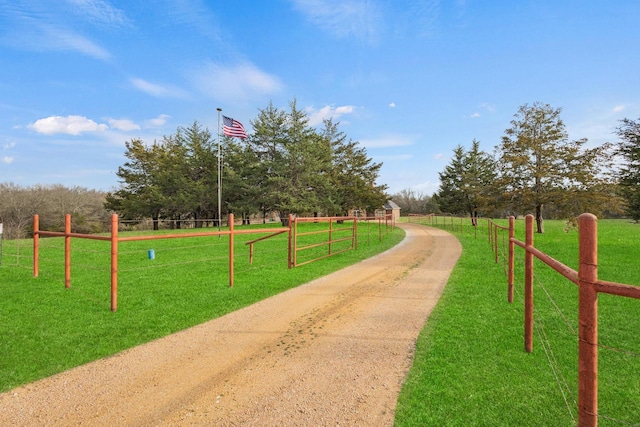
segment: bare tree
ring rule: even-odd
[[[105,194],[99,191],[78,187],[68,188],[60,185],[21,187],[13,183],[0,183],[0,222],[4,223],[4,237],[8,239],[24,238],[29,236],[33,229],[33,218],[35,214],[39,215],[41,229],[63,231],[65,214],[71,214],[73,230],[79,232],[98,232],[105,231],[108,224],[109,212],[103,208]]]

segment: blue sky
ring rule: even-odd
[[[564,109],[562,115],[571,139],[587,138],[592,146],[616,139],[613,133],[621,118],[640,118],[640,0],[589,1],[371,0],[159,0],[155,1],[103,0],[0,0],[0,182],[13,182],[18,185],[59,184],[109,190],[118,186],[116,169],[124,163],[124,142],[138,137],[149,143],[197,121],[216,133],[218,106],[226,115],[241,121],[251,134],[250,123],[269,102],[286,111],[294,97],[315,124],[331,116],[351,139],[361,142],[374,162],[383,162],[379,182],[388,185],[390,194],[407,188],[429,196],[438,189],[438,174],[449,161],[455,145],[469,147],[474,137],[487,152],[497,145],[520,105],[541,102]]]

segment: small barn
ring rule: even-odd
[[[382,209],[380,209],[376,210],[376,216],[380,216],[387,215],[391,214],[394,220],[398,220],[400,217],[400,212],[401,208],[395,203],[393,201],[389,200],[384,204]]]

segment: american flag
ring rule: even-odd
[[[229,117],[223,116],[223,134],[226,136],[232,137],[247,138],[247,135],[243,125],[238,121]]]

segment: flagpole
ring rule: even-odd
[[[220,117],[222,109],[218,107],[217,109],[218,115],[218,129],[217,133],[218,139],[218,226],[219,232],[221,229],[221,200],[222,192],[221,185],[222,181],[221,176],[221,153],[220,130]]]

